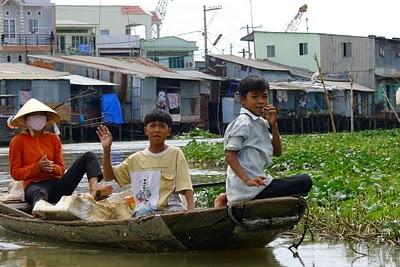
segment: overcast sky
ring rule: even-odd
[[[298,27],[298,32],[306,32],[306,18],[308,18],[308,24],[309,32],[340,34],[362,36],[374,35],[383,36],[387,38],[400,37],[400,0],[307,0],[279,0],[273,1],[265,0],[170,0],[160,36],[177,36],[187,40],[196,41],[199,49],[196,53],[198,60],[204,52],[204,39],[201,32],[203,28],[203,5],[210,7],[221,5],[222,9],[215,11],[207,11],[208,38],[209,37],[208,49],[210,53],[230,53],[231,44],[233,54],[237,55],[244,47],[247,51],[247,43],[239,40],[246,35],[246,25],[257,27],[256,30],[271,31],[284,31],[301,6],[306,3],[309,9],[303,16]],[[51,0],[57,4],[118,5],[139,5],[147,11],[154,10],[159,0]],[[214,48],[212,44],[220,33],[222,37]]]

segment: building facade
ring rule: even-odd
[[[372,35],[367,37],[314,33],[280,32],[260,32],[256,31],[240,39],[244,41],[254,41],[255,55],[257,59],[263,60],[267,59],[271,61],[292,66],[307,68],[313,71],[317,71],[317,67],[314,55],[318,60],[323,73],[328,74],[338,74],[351,75],[352,80],[364,86],[375,89],[375,112],[382,113],[392,112],[389,102],[396,107],[395,96],[400,87],[400,40],[397,38],[388,39],[383,37],[377,37]]]
[[[59,53],[68,55],[72,54],[110,56],[129,56],[138,55],[139,51],[139,38],[151,39],[151,29],[153,22],[151,13],[145,11],[139,6],[99,5],[57,5],[56,10],[57,20],[56,24],[57,28],[57,43]]]
[[[210,108],[214,109],[217,114],[221,114],[223,124],[229,123],[238,115],[240,108],[240,98],[238,94],[238,85],[241,79],[249,75],[261,75],[269,82],[270,89],[269,94],[269,103],[273,104],[279,112],[279,119],[280,131],[284,133],[326,132],[330,129],[328,110],[323,86],[318,78],[314,76],[312,71],[304,69],[287,66],[269,61],[252,60],[230,55],[211,55],[206,56],[210,74],[226,78],[226,82],[218,92],[211,92]],[[358,124],[356,129],[369,129],[375,127],[371,118],[374,89],[368,88],[356,83],[351,84],[349,80],[327,77],[325,81],[325,86],[328,92],[329,100],[332,105],[335,118],[335,125],[338,130],[349,130],[350,113],[351,109],[350,98],[351,90],[353,93],[355,106],[354,115]]]
[[[53,52],[55,41],[55,5],[48,0],[0,0],[0,62],[25,62],[27,54],[48,54]]]
[[[141,56],[149,58],[162,64],[167,67],[174,69],[186,69],[191,70],[195,68],[194,57],[194,51],[198,51],[198,48],[195,41],[187,41],[183,39],[176,37],[163,37],[155,39],[149,40],[140,39],[140,48]]]

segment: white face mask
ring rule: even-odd
[[[33,116],[28,116],[26,120],[26,125],[33,130],[37,131],[41,131],[43,129],[47,122],[47,116],[45,115],[31,115]]]

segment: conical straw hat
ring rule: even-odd
[[[37,112],[47,112],[47,118],[48,122],[47,125],[54,124],[52,123],[57,123],[61,118],[59,114],[55,111],[46,105],[34,98],[31,98],[24,104],[11,121],[10,125],[16,127],[26,127],[25,123],[25,119],[24,116],[30,113]]]

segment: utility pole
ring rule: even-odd
[[[247,41],[248,45],[248,58],[251,59],[251,54],[250,45],[250,41]],[[246,25],[247,30],[247,34],[248,36],[250,32],[249,29],[249,25]]]
[[[242,29],[246,28],[247,30],[247,35],[251,34],[250,33],[250,28],[251,28],[253,32],[254,30],[255,29],[260,28],[263,26],[261,25],[257,26],[251,25],[253,26],[246,25],[246,27],[239,28]],[[252,57],[252,55],[250,45],[250,41],[246,41],[248,42],[248,58],[251,59]],[[255,45],[254,47],[254,59],[255,57]]]
[[[240,53],[242,53],[243,58],[246,58],[246,52],[244,48],[243,47],[242,51],[237,52]]]
[[[205,53],[204,51],[205,59],[205,66],[207,69],[208,65],[207,60],[208,50],[207,41],[208,43],[207,32],[207,27],[206,12],[209,11],[217,10],[222,9],[222,6],[215,6],[206,8],[205,4],[204,6],[203,4],[204,22],[204,34],[203,32],[204,37]]]

